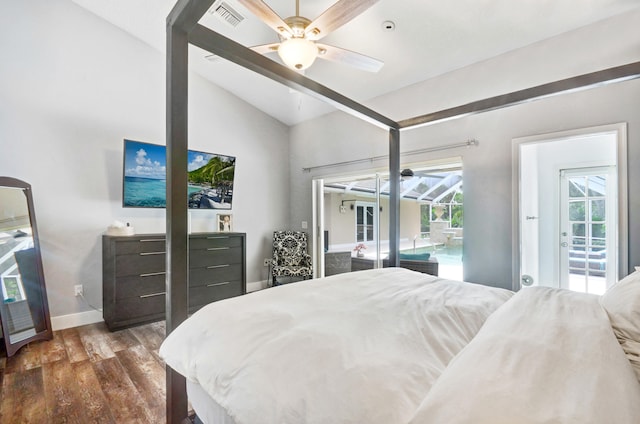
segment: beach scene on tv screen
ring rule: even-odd
[[[143,207],[162,208],[166,207],[166,150],[165,146],[133,141],[125,140],[124,165],[123,206],[128,207]],[[188,155],[188,207],[195,209],[231,209],[233,194],[233,186],[235,166],[235,157],[189,150]]]

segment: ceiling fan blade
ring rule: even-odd
[[[241,4],[257,17],[279,34],[287,38],[291,37],[293,32],[289,25],[263,1],[259,0],[237,0]]]
[[[350,21],[365,11],[380,0],[339,0],[325,11],[308,25],[305,30],[306,38],[313,40],[318,40]]]
[[[249,47],[252,50],[260,54],[265,54],[277,52],[280,43],[268,43],[270,44],[266,44]]]
[[[316,43],[319,49],[318,59],[319,58],[344,64],[366,71],[376,73],[383,67],[384,62],[374,58],[358,53],[333,46],[324,44]]]

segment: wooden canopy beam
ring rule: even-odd
[[[325,102],[342,111],[385,129],[398,128],[398,124],[394,121],[363,105],[337,92],[254,51],[203,26],[198,23],[189,34],[190,43],[207,51],[286,86]]]
[[[565,79],[477,101],[451,108],[399,121],[398,123],[401,129],[413,129],[471,115],[490,111],[519,104],[572,92],[580,91],[614,83],[640,78],[640,61],[629,64],[594,72]]]

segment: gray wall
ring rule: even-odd
[[[0,29],[0,49],[2,56],[0,77],[0,174],[20,178],[32,184],[51,312],[56,317],[92,310],[83,300],[74,297],[73,285],[84,284],[86,297],[94,307],[102,307],[101,235],[114,220],[129,221],[138,232],[165,232],[165,211],[152,209],[122,209],[121,202],[123,138],[165,145],[165,66],[164,55],[69,1],[30,0],[3,2],[2,12],[5,18]],[[273,167],[269,158],[288,156],[288,128],[229,93],[192,74],[190,78],[190,147],[199,150],[237,156],[233,211],[234,230],[247,233],[247,271],[249,283],[265,281],[267,270],[261,260],[271,256],[270,240],[274,229],[286,228],[289,222],[288,167],[286,163]],[[192,211],[192,231],[211,231],[214,227],[215,211]]]
[[[640,161],[640,82],[637,80],[534,102],[408,131],[402,131],[400,140],[402,151],[458,143],[473,138],[481,141],[478,147],[460,148],[406,158],[412,162],[456,156],[462,156],[464,169],[465,217],[464,258],[464,280],[508,288],[512,288],[512,233],[511,229],[512,203],[511,146],[512,138],[621,122],[628,122],[629,160],[630,265],[640,264],[640,170],[632,165]],[[581,74],[640,60],[640,44],[636,30],[640,17],[639,11],[610,19],[447,74],[368,102],[369,106],[395,119],[402,119]],[[301,220],[311,220],[311,178],[365,169],[363,165],[330,169],[330,174],[322,169],[303,174],[301,168],[370,157],[387,153],[387,132],[338,112],[291,128],[292,226],[298,227]]]

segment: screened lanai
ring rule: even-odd
[[[448,170],[433,171],[429,170],[419,171],[413,171],[413,176],[405,177],[401,183],[401,188],[400,197],[404,199],[409,199],[426,204],[445,204],[449,202],[454,194],[462,191],[462,169]],[[375,195],[376,189],[376,180],[374,176],[370,178],[358,179],[343,181],[338,181],[325,184],[325,188],[328,190],[332,189],[338,192],[351,193],[356,193],[362,195]],[[379,193],[383,196],[389,197],[390,193],[390,183],[387,175]]]
[[[463,211],[462,164],[457,161],[443,165],[415,165],[402,171],[399,194],[402,225],[399,236],[399,254],[427,254],[437,259],[440,265],[440,276],[462,279]],[[334,177],[324,181],[324,225],[325,239],[324,250],[330,255],[342,252],[372,260],[386,259],[390,252],[389,232],[390,182],[387,172],[369,175]],[[356,246],[365,246],[356,252]],[[378,201],[377,186],[381,193]],[[380,210],[375,214],[377,203]]]

